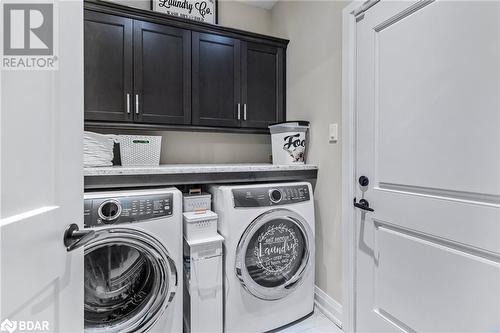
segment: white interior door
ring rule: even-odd
[[[59,1],[54,16],[59,26],[58,32],[54,37],[59,43],[59,70],[52,71],[1,71],[1,190],[0,253],[1,280],[0,291],[1,298],[0,317],[1,331],[17,332],[34,328],[38,331],[63,332],[83,332],[83,248],[67,253],[63,243],[63,234],[67,224],[76,223],[83,228],[83,172],[82,168],[83,106],[83,7],[81,1]]]
[[[357,250],[356,329],[361,332],[390,331],[423,332],[498,332],[500,326],[500,2],[458,1],[415,2],[405,1],[382,1],[370,8],[356,23],[357,52],[356,75],[356,177],[365,176],[370,180],[368,186],[357,185],[357,199],[365,198],[374,212],[356,209]]]

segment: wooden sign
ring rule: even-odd
[[[165,13],[170,15],[193,20],[213,24],[217,24],[217,0],[152,0],[152,9],[155,11]]]

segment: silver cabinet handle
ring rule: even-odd
[[[136,94],[135,97],[135,113],[138,114],[139,114],[139,94]]]
[[[130,95],[128,92],[126,95],[127,101],[126,99],[127,114],[130,114]]]
[[[243,118],[246,122],[247,118],[247,105],[245,102],[244,106],[243,117],[245,118]]]
[[[240,120],[241,118],[241,105],[239,102],[237,105],[238,118],[236,119]]]

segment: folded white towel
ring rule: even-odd
[[[106,135],[92,132],[84,131],[84,167],[111,166],[114,155],[113,154],[113,150],[116,139],[116,135]]]

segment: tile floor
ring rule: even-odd
[[[322,312],[317,309],[315,309],[314,313],[309,317],[301,321],[294,324],[278,331],[275,333],[342,333],[342,330],[326,317]]]

